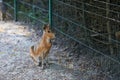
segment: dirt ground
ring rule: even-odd
[[[29,50],[30,46],[37,42],[37,38],[38,39],[35,34],[35,30],[33,29],[29,29],[29,26],[24,25],[20,25],[22,24],[18,22],[0,22],[0,80],[83,80],[83,78],[80,73],[80,71],[74,70],[72,69],[73,65],[71,62],[69,65],[69,69],[65,67],[61,66],[58,64],[56,63],[60,63],[60,61],[61,57],[54,57],[55,53],[59,53],[60,54],[61,49],[58,49],[57,45],[53,45],[51,52],[50,50],[49,61],[51,63],[46,69],[42,70],[41,69],[39,66],[34,65],[32,60],[29,55]],[[42,32],[40,29],[40,33],[42,34]]]

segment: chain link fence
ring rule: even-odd
[[[82,45],[87,48],[86,49],[87,55],[89,55],[89,59],[91,65],[100,70],[101,77],[105,76],[103,77],[107,78],[103,80],[120,80],[120,41],[119,43],[120,37],[120,1],[118,0],[12,0],[14,1],[7,0],[3,0],[5,6],[6,11],[6,15],[10,17],[10,19],[26,22],[31,22],[29,23],[35,24],[39,23],[40,24],[44,24],[50,22],[51,22],[52,28],[57,32],[61,34],[66,36],[71,39]],[[102,80],[100,78],[96,80]],[[51,9],[50,7],[51,4]]]

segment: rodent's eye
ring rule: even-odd
[[[50,31],[47,32],[50,33]]]

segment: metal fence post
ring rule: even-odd
[[[17,0],[14,0],[14,20],[17,21],[17,11],[18,13],[17,8]]]
[[[52,26],[52,0],[49,0],[49,24],[51,28]]]

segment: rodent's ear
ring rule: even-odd
[[[44,24],[43,29],[44,30],[49,29],[49,24]]]
[[[47,24],[48,27],[51,27],[49,26],[51,25]]]
[[[47,27],[47,24],[44,24],[43,29],[44,31]]]

